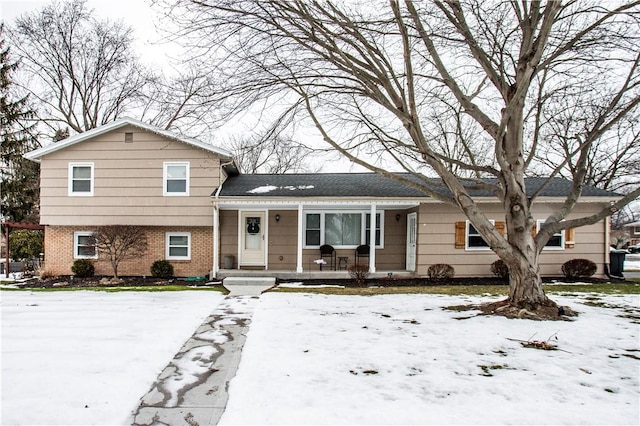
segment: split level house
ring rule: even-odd
[[[372,273],[426,276],[428,266],[445,262],[455,268],[456,276],[491,276],[490,266],[497,258],[461,212],[408,186],[373,173],[301,174],[241,174],[229,151],[203,142],[171,133],[133,119],[124,118],[28,153],[26,157],[41,164],[41,223],[45,228],[45,270],[53,274],[68,275],[75,259],[95,259],[96,274],[111,274],[109,263],[99,257],[89,238],[94,227],[102,225],[137,225],[146,230],[148,249],[144,256],[123,262],[119,268],[119,275],[149,275],[152,262],[163,259],[171,262],[177,277],[201,276],[220,277],[253,271],[280,277],[305,276],[344,269],[355,263],[368,264]],[[542,275],[559,276],[562,263],[574,258],[589,258],[598,265],[598,274],[603,275],[608,262],[609,222],[605,219],[595,224],[558,233],[547,244],[540,257]],[[562,201],[571,183],[557,177],[542,191],[533,213],[540,224]],[[573,215],[582,216],[597,212],[603,205],[620,198],[614,193],[586,186]],[[499,229],[504,229],[504,215],[500,202],[489,193],[475,190],[472,194]],[[531,178],[526,186],[534,192],[544,179]]]

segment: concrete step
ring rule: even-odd
[[[243,295],[258,296],[263,292],[275,286],[276,277],[242,277],[239,276],[235,277],[228,277],[223,279],[223,286],[230,292],[229,295]]]
[[[244,277],[238,276],[236,277],[230,277],[224,278],[223,283],[225,285],[229,284],[232,285],[266,285],[271,286],[275,285],[276,277]]]

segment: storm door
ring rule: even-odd
[[[417,235],[417,213],[411,213],[407,215],[407,236],[406,259],[406,270],[411,271],[416,271],[416,257]]]
[[[265,266],[265,212],[251,212],[247,211],[240,214],[240,264],[244,265]]]

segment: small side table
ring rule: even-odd
[[[348,257],[338,257],[338,270],[346,270],[348,267]]]

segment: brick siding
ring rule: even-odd
[[[126,259],[121,262],[118,268],[118,275],[123,276],[149,276],[152,263],[157,260],[165,259],[165,233],[170,232],[191,232],[191,260],[170,260],[176,277],[199,276],[209,275],[212,267],[213,249],[213,229],[209,227],[144,227],[147,237],[148,247],[145,255],[134,259]],[[45,257],[44,270],[54,275],[70,275],[74,260],[74,231],[91,231],[90,227],[46,226],[45,231]],[[95,274],[111,276],[113,272],[109,261],[102,258],[95,261]]]

